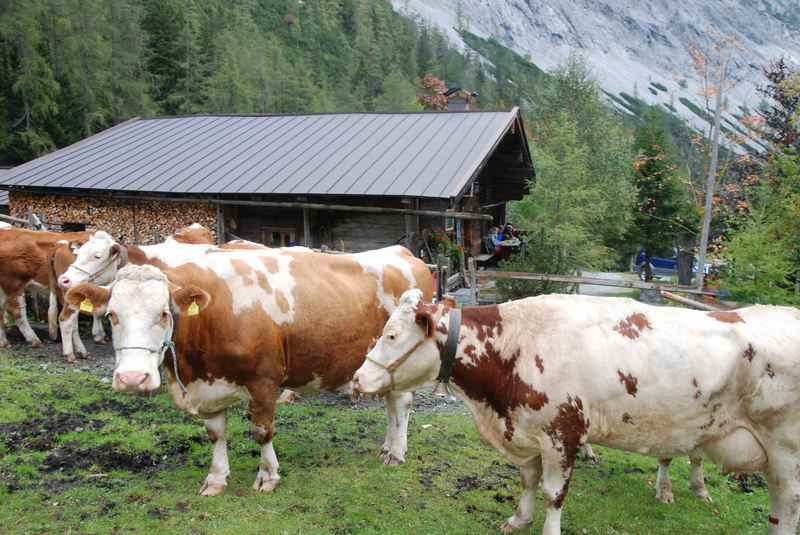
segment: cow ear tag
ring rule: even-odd
[[[87,296],[80,304],[79,306],[80,310],[81,311],[89,313],[93,312],[93,305],[91,301]]]
[[[194,299],[187,309],[187,316],[195,316],[199,314],[199,306]]]

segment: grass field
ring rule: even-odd
[[[492,533],[513,512],[520,489],[517,470],[480,441],[470,417],[462,412],[419,411],[411,415],[407,463],[399,467],[384,467],[375,456],[385,428],[383,412],[312,397],[279,409],[275,442],[283,478],[274,494],[256,494],[250,487],[256,474],[259,451],[248,436],[245,410],[233,410],[229,422],[229,449],[232,471],[227,492],[213,499],[196,495],[207,472],[211,448],[202,425],[174,409],[165,392],[148,399],[115,394],[98,374],[69,368],[51,359],[0,350],[0,533],[336,533],[443,533],[453,534]],[[688,460],[676,459],[672,471],[676,504],[664,505],[654,500],[655,459],[598,448],[599,464],[581,463],[575,473],[563,516],[564,534],[737,534],[766,532],[767,490],[757,485],[749,492],[707,464],[707,484],[715,503],[701,503],[688,491]],[[543,511],[537,510],[535,526],[521,533],[540,533]]]

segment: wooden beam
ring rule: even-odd
[[[673,292],[719,296],[719,292],[710,290],[699,290],[693,287],[666,285],[636,281],[612,280],[589,277],[582,277],[548,274],[520,272],[507,272],[492,270],[485,270],[477,272],[477,276],[480,280],[501,278],[506,279],[529,280],[573,284],[583,284],[618,287],[636,289],[664,290]]]
[[[312,242],[310,234],[310,214],[308,208],[303,208],[302,212],[303,214],[304,241],[304,245],[307,247],[312,247]]]
[[[492,215],[466,212],[391,208],[386,208],[371,206],[356,206],[331,204],[285,201],[256,201],[195,197],[144,196],[130,195],[92,195],[88,192],[36,192],[30,194],[49,195],[56,194],[66,196],[95,197],[105,199],[134,199],[152,201],[188,203],[204,203],[220,205],[270,207],[327,211],[337,211],[382,214],[411,215],[418,215],[458,219],[463,220],[480,220],[492,222]]]
[[[682,297],[668,291],[662,290],[661,289],[660,293],[664,298],[686,305],[690,307],[702,310],[711,311],[719,311],[723,309],[703,303],[690,299]]]

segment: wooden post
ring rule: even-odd
[[[225,223],[224,219],[225,215],[225,211],[222,205],[217,205],[217,243],[222,244],[226,242],[225,229]]]
[[[437,259],[437,288],[436,293],[437,303],[441,301],[443,296],[446,291],[446,287],[447,281],[445,273],[445,269],[441,255]]]
[[[312,246],[312,242],[310,234],[310,210],[307,208],[303,208],[303,217],[304,239],[304,244],[307,248]]]
[[[474,257],[470,257],[468,261],[469,267],[469,284],[471,291],[471,305],[478,305],[478,293],[477,278],[475,261]]]

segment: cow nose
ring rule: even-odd
[[[68,287],[70,283],[70,279],[67,277],[61,277],[60,281],[60,285],[63,287]]]
[[[130,371],[116,374],[118,384],[130,388],[138,388],[146,382],[149,377],[149,374],[145,372],[140,372]]]

